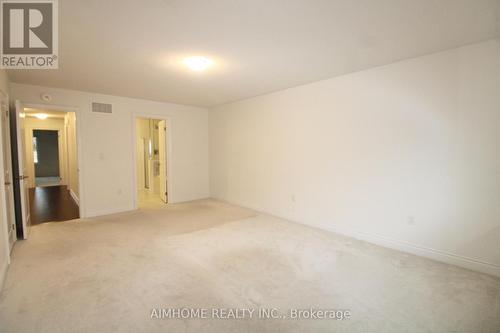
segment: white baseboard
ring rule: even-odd
[[[500,266],[492,263],[485,262],[475,259],[443,251],[417,245],[406,242],[388,238],[380,235],[376,235],[358,231],[356,230],[350,230],[336,226],[329,226],[319,226],[319,228],[323,229],[349,237],[364,241],[384,247],[419,256],[445,263],[488,274],[495,276],[500,277]]]
[[[364,232],[357,230],[339,227],[335,225],[313,225],[301,221],[297,221],[287,217],[276,215],[273,213],[264,213],[311,227],[320,229],[340,234],[349,237],[364,241],[387,248],[392,249],[449,264],[498,277],[500,277],[500,265],[486,262],[472,258],[451,253],[444,251],[421,246],[402,241],[389,238],[382,235],[378,235]],[[214,199],[231,204],[249,208],[261,212],[258,208],[221,198],[213,197]]]
[[[69,191],[71,196],[77,205],[79,206],[79,200],[78,196],[74,193],[74,191],[70,189]]]

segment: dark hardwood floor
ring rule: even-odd
[[[47,187],[41,187],[31,188],[29,193],[31,222],[31,225],[35,225],[47,222],[64,221],[79,218],[79,208],[71,196],[66,186],[49,186]]]

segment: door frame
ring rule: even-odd
[[[25,139],[26,139],[25,131],[23,134],[21,115],[24,111],[24,107],[21,101],[15,100],[13,104],[14,108],[11,111],[10,122],[12,158],[13,169],[14,189],[16,216],[16,231],[18,239],[28,239],[31,223],[29,200],[29,188],[26,190],[27,176],[24,169],[26,168],[25,161],[25,152],[23,148],[23,140],[26,145]]]
[[[6,201],[5,194],[3,156],[3,144],[0,144],[0,172],[1,176],[0,189],[0,208],[6,208],[4,209],[0,209],[2,212],[0,218],[2,222],[0,228],[2,228],[4,232],[5,251],[7,259],[6,263],[6,267],[0,267],[0,289],[2,288],[2,284],[4,280],[4,275],[7,271],[7,267],[11,264],[11,252],[9,234],[9,230],[8,223],[12,223],[9,221],[7,221],[7,209],[11,209],[9,207],[5,207]],[[9,102],[9,96],[7,93],[0,89],[0,94],[5,101],[8,109],[10,107]],[[2,129],[0,125],[0,140],[3,140]],[[11,186],[14,186],[14,180],[11,173],[12,180],[11,181]],[[15,208],[14,210],[14,221],[15,219]],[[8,110],[10,118],[10,110]],[[16,242],[17,240],[17,234],[16,236]],[[7,134],[10,136],[10,133]]]
[[[65,112],[72,112],[75,114],[76,130],[76,147],[78,174],[78,182],[79,194],[78,198],[79,214],[80,218],[86,218],[85,193],[85,185],[83,181],[85,171],[83,167],[84,163],[83,154],[82,126],[82,119],[79,107],[61,105],[47,104],[25,103],[21,101],[24,108],[30,108],[44,110],[49,110]],[[67,140],[67,137],[64,138]]]
[[[154,113],[140,112],[134,112],[131,117],[132,137],[132,145],[131,143],[133,158],[133,173],[132,177],[133,183],[133,205],[135,209],[138,209],[138,197],[137,174],[136,133],[137,135],[136,125],[136,121],[138,118],[142,118],[158,120],[164,120],[166,124],[167,130],[165,137],[166,143],[165,142],[166,154],[166,172],[168,200],[168,204],[175,202],[173,198],[175,198],[172,188],[173,175],[172,168],[172,122],[170,117]]]
[[[5,218],[10,217],[10,220],[6,220],[8,225],[7,227],[10,251],[11,251],[17,239],[16,213],[14,197],[14,189],[15,183],[13,173],[12,157],[10,131],[10,114],[8,96],[6,93],[0,90],[0,97],[4,99],[0,106],[2,114],[6,110],[6,118],[4,118],[6,122],[8,132],[3,134],[0,130],[0,139],[7,138],[6,142],[1,142],[2,150],[6,145],[7,153],[1,150],[0,151],[0,156],[7,155],[7,160],[3,160],[2,167],[5,167],[5,163],[10,170],[8,179],[4,178],[2,186],[4,186],[1,190],[3,194],[9,197],[3,197],[3,202],[10,205],[5,207],[5,211],[6,213]],[[4,175],[7,172],[3,168],[0,172]],[[7,186],[11,187],[9,193],[7,193]],[[1,108],[5,106],[5,110]],[[10,229],[12,225],[14,229]],[[10,182],[10,185],[5,183]]]

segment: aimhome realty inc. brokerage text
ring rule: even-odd
[[[289,309],[284,312],[276,308],[188,308],[152,308],[150,315],[151,319],[224,319],[228,320],[235,319],[252,319],[256,318],[261,319],[319,319],[342,320],[350,319],[351,315],[350,310],[342,309],[316,309],[312,308],[306,309]]]

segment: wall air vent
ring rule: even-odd
[[[112,104],[111,104],[92,102],[92,112],[103,113],[112,113]]]

